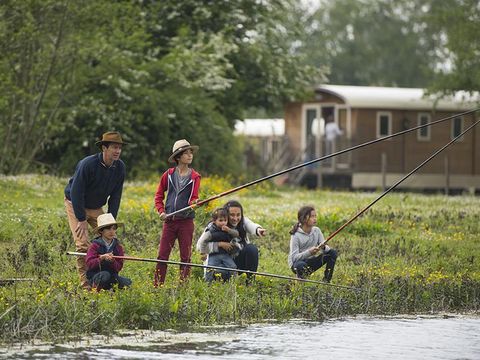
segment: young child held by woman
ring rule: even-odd
[[[205,233],[209,233],[209,237],[208,242],[224,242],[229,243],[232,245],[229,251],[228,251],[218,246],[218,252],[209,254],[207,264],[212,266],[216,266],[236,269],[237,267],[233,258],[239,254],[243,247],[241,244],[238,231],[230,228],[227,224],[228,222],[228,211],[224,208],[218,208],[212,212],[212,221],[206,226]],[[229,280],[233,273],[233,271],[208,269],[205,274],[205,280],[208,282],[214,281],[215,274],[220,274],[221,278],[225,281]]]
[[[299,209],[297,216],[298,220],[291,230],[290,251],[288,258],[288,263],[293,272],[300,278],[304,278],[316,271],[324,265],[326,265],[323,281],[331,282],[337,256],[337,252],[325,244],[325,239],[320,229],[316,225],[317,219],[317,215],[313,206],[304,206]]]
[[[232,244],[232,248],[228,251],[221,248],[219,250],[220,253],[225,253],[229,254],[233,258],[235,258],[243,248],[243,246],[239,237],[239,233],[237,230],[233,229],[228,226],[228,211],[224,208],[217,208],[212,214],[212,220],[207,226],[206,231],[210,231],[212,237],[207,241],[212,242],[227,242]]]
[[[234,261],[238,270],[246,270],[256,272],[258,267],[259,259],[259,252],[257,246],[250,241],[250,237],[262,237],[266,236],[267,230],[244,215],[242,204],[235,200],[229,200],[223,207],[227,212],[228,220],[228,228],[238,231],[240,241],[241,249],[238,255],[234,257]],[[234,246],[230,243],[226,242],[213,242],[209,240],[212,238],[210,231],[204,231],[198,240],[196,248],[203,256],[219,253],[221,249],[227,252],[231,252]],[[247,274],[247,283],[250,283],[253,278],[253,274]]]

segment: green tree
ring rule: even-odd
[[[119,2],[86,0],[61,2],[33,0],[18,2],[12,0],[1,4],[1,44],[2,94],[14,94],[1,100],[2,120],[0,124],[0,135],[5,139],[0,172],[15,173],[27,171],[38,161],[62,173],[71,173],[76,162],[83,156],[94,151],[93,140],[107,130],[118,129],[132,144],[125,148],[123,157],[127,162],[130,175],[141,175],[164,170],[173,142],[182,137],[202,146],[195,166],[205,173],[239,172],[237,148],[232,132],[234,120],[241,117],[245,109],[254,106],[268,109],[279,108],[285,99],[299,97],[317,78],[318,72],[305,65],[301,56],[292,45],[295,30],[279,27],[279,23],[288,20],[290,10],[297,8],[293,0],[258,1],[254,0],[212,2],[204,0]],[[42,112],[47,115],[30,120],[28,131],[21,131],[27,118],[17,104],[35,98],[34,92],[43,89]],[[30,80],[36,77],[41,81],[48,72],[47,59],[51,59],[51,80],[40,87],[35,84],[27,87],[17,79],[16,69],[20,67]],[[24,66],[25,55],[19,55],[16,50],[29,52],[33,45],[38,46],[37,54]],[[29,148],[28,142],[41,138],[39,145]],[[24,141],[26,145],[13,149],[19,141]],[[18,149],[29,149],[28,155]],[[61,39],[56,47],[53,40]],[[60,28],[62,37],[56,36]]]
[[[310,27],[309,34],[304,41],[304,51],[309,54],[310,63],[316,66],[324,65],[329,68],[329,82],[336,84],[417,87],[427,86],[432,78],[431,60],[434,49],[433,41],[425,34],[425,24],[421,18],[424,12],[422,2],[407,0],[337,0],[321,3],[319,9],[306,20]]]
[[[0,5],[0,137],[0,173],[16,173],[28,171],[35,161],[36,156],[50,140],[63,132],[66,125],[57,121],[63,110],[64,102],[74,83],[74,72],[79,48],[86,45],[90,23],[88,13],[92,11],[83,1],[68,1],[40,0],[19,1],[7,0]]]
[[[306,66],[304,55],[295,48],[295,42],[303,35],[304,27],[293,15],[303,11],[295,0],[272,0],[264,1],[250,0],[228,1],[184,0],[186,1],[166,0],[159,2],[153,2],[149,10],[149,31],[154,39],[162,48],[159,55],[170,52],[179,52],[171,49],[183,44],[188,47],[192,44],[198,44],[200,39],[207,43],[212,41],[217,44],[216,54],[217,60],[222,64],[220,81],[206,89],[211,97],[216,99],[219,111],[226,117],[232,127],[235,119],[243,118],[244,110],[254,106],[271,111],[281,109],[286,100],[292,100],[304,96],[306,91],[310,91],[312,86],[322,78],[322,72],[311,66]],[[198,77],[198,72],[189,72]],[[180,38],[181,42],[171,41]],[[178,59],[177,64],[185,60]],[[195,66],[202,66],[198,61]]]
[[[477,0],[439,0],[437,1],[426,1],[424,18],[428,26],[428,30],[435,42],[437,51],[435,53],[435,66],[436,74],[435,81],[432,85],[432,90],[438,90],[448,92],[459,90],[480,91],[480,43],[477,38],[480,31],[480,7]]]

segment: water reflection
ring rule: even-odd
[[[0,351],[0,357],[23,359],[106,359],[205,359],[220,358],[253,360],[258,359],[297,359],[301,358],[362,359],[480,359],[480,317],[455,316],[446,318],[431,317],[393,318],[360,318],[341,320],[333,320],[320,323],[297,321],[286,323],[215,329],[210,328],[200,333],[139,332],[127,334],[120,338],[107,338],[97,337],[88,339],[88,343],[65,344],[54,347],[36,347],[32,349],[4,349]]]

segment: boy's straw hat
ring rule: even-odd
[[[199,147],[195,145],[190,145],[190,144],[187,140],[183,139],[182,139],[175,142],[172,149],[172,153],[170,157],[168,158],[168,162],[175,163],[175,156],[184,151],[188,149],[192,149],[192,151],[196,152],[199,148]]]
[[[129,143],[123,141],[121,136],[119,132],[115,131],[108,131],[110,132],[106,132],[102,135],[102,139],[95,142],[95,145],[101,147],[103,144],[112,142],[115,143],[124,144],[124,145]]]
[[[117,223],[115,219],[111,213],[106,213],[98,216],[97,221],[97,226],[94,230],[94,232],[99,232],[102,228],[107,227],[112,225],[123,226],[123,223]]]

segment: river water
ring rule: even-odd
[[[0,358],[19,359],[193,359],[244,359],[249,360],[262,359],[391,359],[467,359],[476,360],[480,359],[480,316],[435,316],[396,317],[382,318],[361,317],[321,322],[292,321],[287,323],[258,324],[240,327],[207,328],[200,332],[182,333],[155,331],[126,332],[120,337],[106,337],[97,336],[81,341],[56,345],[16,346],[0,349]]]

